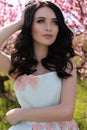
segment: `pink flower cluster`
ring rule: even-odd
[[[25,75],[18,77],[16,81],[16,86],[18,90],[24,90],[25,89],[27,84],[29,84],[29,86],[30,86],[35,89],[36,89],[38,82],[39,78],[35,76],[30,74],[31,75],[26,75],[25,73]]]
[[[74,120],[70,120],[72,121],[64,121],[59,123],[59,125],[61,129],[62,130],[66,130],[68,126],[68,130],[75,130],[73,129],[78,130],[80,129],[78,128],[76,122],[75,124]],[[36,123],[32,126],[33,128],[33,130],[41,130],[42,128],[46,128],[46,130],[55,130],[55,126],[56,128],[55,124],[51,123],[42,124],[38,123]]]
[[[69,121],[65,121],[61,122],[60,123],[61,130],[66,130],[67,128],[68,125],[68,130],[75,130],[73,129],[79,130],[79,129],[75,121],[73,120]]]
[[[54,126],[53,123],[47,123],[44,125],[39,124],[41,123],[37,123],[33,125],[33,130],[40,130],[45,127],[46,129],[47,130],[53,130]]]
[[[86,37],[87,33],[86,32],[84,33],[78,37],[79,39],[75,48],[74,47],[75,52],[78,57],[78,59],[76,63],[77,67],[77,71],[78,75],[81,80],[86,80],[87,78],[87,42],[86,44],[87,40]]]

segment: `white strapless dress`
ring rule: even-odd
[[[23,76],[18,77],[16,81],[15,82],[14,87],[15,91],[18,101],[21,106],[21,108],[40,108],[50,106],[56,105],[60,103],[60,99],[61,93],[62,84],[61,79],[57,76],[56,72],[51,72],[44,74],[35,76],[33,75],[28,75],[24,74]],[[37,122],[23,121],[9,128],[9,130],[79,130],[79,128],[77,126],[75,121],[73,120],[69,121],[57,122],[48,122],[50,123],[42,122]]]

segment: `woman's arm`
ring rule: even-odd
[[[76,69],[74,68],[72,72],[72,74],[73,76],[67,79],[64,79],[63,82],[61,97],[61,103],[58,105],[41,108],[29,109],[19,109],[21,108],[14,109],[8,112],[6,115],[7,120],[12,124],[15,124],[23,120],[30,121],[45,122],[62,121],[71,120],[73,117],[75,103],[76,97]]]
[[[17,31],[21,29],[23,25],[24,21],[24,16],[26,8],[22,13],[21,17],[17,20],[19,21],[14,22],[2,27],[0,27],[0,45],[4,43],[9,37]],[[5,54],[1,51],[0,52],[0,71],[4,72],[10,79],[9,72],[11,65],[11,61],[10,56],[9,56]]]
[[[18,21],[19,22],[15,22],[8,25],[4,26],[0,28],[0,45],[6,41],[11,35],[20,29],[20,22]],[[10,56],[7,55],[1,51],[0,52],[0,71],[1,71],[7,75],[8,76],[9,76],[8,72],[9,74],[9,71],[11,65],[11,61]]]
[[[12,23],[2,27],[0,27],[0,45],[6,41],[12,34],[19,30],[20,30],[20,22],[18,21],[13,23]]]

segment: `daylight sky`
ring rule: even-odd
[[[15,6],[19,5],[18,4],[18,0],[7,0],[5,1]],[[20,0],[22,4],[25,4],[25,1],[27,0]]]
[[[5,1],[15,6],[19,5],[18,4],[18,1],[20,1],[22,5],[23,4],[24,5],[26,3],[30,1],[31,1],[33,0],[7,0]],[[40,1],[46,1],[44,0],[38,0]],[[55,1],[53,0],[52,0],[50,1]],[[37,0],[36,0],[36,1],[37,1]]]

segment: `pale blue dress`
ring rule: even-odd
[[[56,72],[51,72],[44,74],[35,76],[33,75],[28,75],[24,74],[23,76],[18,77],[16,81],[15,82],[14,87],[15,91],[18,101],[21,106],[21,108],[39,108],[51,106],[56,105],[60,103],[60,98],[61,94],[62,84],[61,79],[57,76]],[[72,119],[71,121],[55,122],[51,122],[47,123],[45,122],[37,122],[23,121],[9,128],[9,130],[79,130],[76,124]]]

